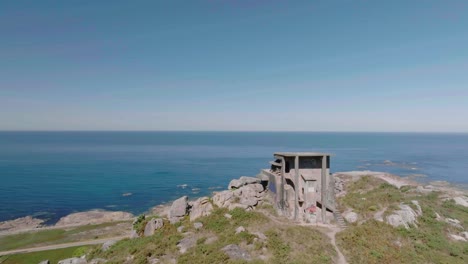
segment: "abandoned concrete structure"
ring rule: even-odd
[[[270,162],[271,166],[270,169],[265,169],[261,171],[260,175],[264,180],[268,180],[268,188],[273,193],[277,208],[286,216],[297,221],[314,222],[318,222],[327,223],[326,211],[335,212],[334,178],[330,173],[330,154],[323,153],[303,152],[279,152],[274,154],[275,160]],[[321,219],[317,218],[317,213],[321,213]]]

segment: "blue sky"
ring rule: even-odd
[[[317,131],[437,131],[468,132],[468,1],[366,1],[362,0],[320,1],[253,0],[161,1],[4,1],[0,1],[0,130],[234,130]]]

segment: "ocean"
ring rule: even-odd
[[[93,209],[121,210],[139,214],[156,205],[170,201],[184,195],[194,198],[225,188],[231,179],[241,176],[254,176],[263,168],[267,168],[274,152],[283,151],[316,151],[332,153],[331,171],[372,170],[389,172],[402,176],[410,176],[419,181],[445,180],[463,187],[468,183],[468,134],[390,133],[270,132],[0,132],[0,221],[8,220],[29,215],[47,220],[51,224],[69,213]]]

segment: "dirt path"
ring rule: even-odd
[[[32,248],[18,249],[0,252],[0,256],[2,256],[21,253],[26,253],[42,251],[59,249],[71,247],[90,245],[102,244],[110,240],[121,240],[129,237],[127,236],[120,236],[118,237],[113,237],[109,238],[99,239],[84,241],[68,243],[52,245],[36,247]]]

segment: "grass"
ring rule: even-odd
[[[39,263],[39,262],[47,259],[52,263],[56,263],[60,260],[77,256],[83,252],[86,252],[94,247],[72,247],[68,248],[53,250],[21,254],[12,255],[8,256],[0,257],[0,263],[5,264],[24,264]]]
[[[461,230],[445,222],[436,219],[436,212],[443,217],[458,219],[464,227],[468,227],[468,208],[455,204],[453,200],[442,201],[439,197],[439,193],[435,192],[424,195],[413,192],[409,192],[410,188],[403,188],[399,190],[394,187],[375,179],[364,177],[359,180],[350,184],[348,193],[339,200],[342,206],[351,207],[365,219],[368,219],[364,223],[350,226],[345,230],[337,234],[336,240],[338,245],[347,259],[351,263],[468,263],[468,243],[454,241],[448,238],[448,234],[458,234]],[[409,229],[402,228],[395,228],[383,222],[376,221],[371,219],[376,208],[387,208],[386,215],[397,208],[398,204],[403,202],[412,206],[410,200],[418,200],[424,214],[418,218],[417,226]]]
[[[95,257],[102,257],[110,261],[106,263],[123,263],[127,256],[133,255],[134,259],[132,263],[146,263],[148,257],[160,257],[164,255],[176,253],[177,249],[176,245],[179,240],[182,239],[182,235],[178,233],[175,226],[168,224],[170,223],[166,221],[162,229],[157,230],[153,236],[134,239],[125,239],[118,242],[107,251],[103,252],[98,248],[91,252],[87,258],[91,259]]]
[[[252,258],[248,263],[331,263],[336,254],[327,237],[318,231],[311,228],[298,226],[286,226],[274,222],[261,213],[237,208],[231,211],[224,208],[215,208],[209,216],[202,217],[196,220],[203,223],[203,228],[196,230],[187,217],[179,223],[174,225],[165,222],[164,228],[157,230],[154,236],[132,239],[127,239],[119,242],[110,248],[107,252],[103,252],[98,248],[89,254],[89,258],[101,257],[109,260],[109,263],[123,263],[128,256],[134,255],[133,263],[146,263],[148,258],[158,258],[164,263],[174,259],[181,264],[227,263],[232,264],[239,264],[248,262],[241,260],[232,260],[220,249],[231,244],[235,244],[246,250],[251,254]],[[177,244],[184,236],[176,231],[177,226],[184,226],[186,231],[193,233],[189,236],[196,238],[196,245],[183,254],[178,251]],[[251,232],[241,232],[236,235],[236,229],[239,225],[253,232],[262,232],[266,234],[267,238],[264,242]],[[260,254],[269,258],[265,261],[259,259]],[[232,217],[227,219],[224,215],[228,212]]]
[[[73,228],[69,229],[53,229],[23,233],[5,236],[0,236],[0,251],[4,251],[39,246],[72,242],[74,242],[86,239],[94,239],[99,238],[94,235],[84,235],[80,237],[74,236],[73,235],[93,230],[102,228],[114,226],[122,222],[114,222],[112,223],[108,223],[96,225],[87,225]]]
[[[377,178],[369,176],[365,176],[360,179],[352,183],[347,189],[347,194],[339,200],[340,205],[349,208],[353,208],[355,212],[360,214],[367,218],[374,214],[377,211],[381,209],[404,201],[404,197],[401,191],[394,186],[387,183]]]
[[[319,263],[331,263],[336,254],[333,246],[329,242],[327,237],[318,231],[309,227],[297,226],[289,226],[287,227],[281,226],[269,230],[266,234],[268,238],[267,247],[272,253],[273,257],[269,262],[270,263]]]

